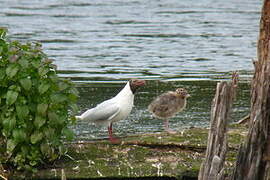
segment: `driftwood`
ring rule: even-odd
[[[223,82],[217,84],[216,93],[212,103],[211,114],[211,124],[210,131],[208,136],[208,140],[206,154],[206,160],[202,163],[199,175],[199,180],[220,180],[224,179],[224,165],[226,153],[228,148],[227,137],[227,127],[229,116],[230,116],[231,108],[235,95],[238,79],[238,73],[233,73],[233,79],[231,83]]]
[[[270,179],[270,170],[269,172],[270,164],[270,91],[269,87],[270,83],[270,26],[270,0],[265,0],[263,6],[261,15],[260,26],[260,34],[258,42],[258,46],[257,51],[258,61],[254,62],[255,70],[254,76],[252,81],[251,94],[251,111],[249,123],[249,131],[247,141],[240,147],[235,168],[231,179],[238,180],[266,180]]]

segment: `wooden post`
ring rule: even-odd
[[[225,158],[227,150],[227,127],[228,121],[230,114],[231,108],[235,94],[238,80],[238,74],[234,72],[232,83],[222,82],[217,84],[216,93],[212,103],[211,114],[211,125],[209,133],[206,154],[206,159],[202,164],[200,170],[199,176],[198,180],[220,180],[224,179],[224,166]]]
[[[249,131],[247,141],[240,147],[237,159],[236,166],[232,175],[230,179],[239,180],[270,180],[269,170],[270,166],[270,91],[269,87],[270,83],[270,26],[270,0],[264,0],[261,16],[260,25],[260,34],[258,42],[257,52],[258,60],[254,62],[255,70],[254,76],[252,81],[251,94],[251,111],[249,123]]]

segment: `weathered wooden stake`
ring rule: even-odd
[[[251,113],[249,123],[249,131],[248,135],[247,140],[240,148],[237,159],[236,166],[232,175],[230,179],[239,180],[269,180],[270,178],[270,136],[270,87],[269,89],[270,81],[270,0],[264,0],[261,16],[260,25],[260,34],[258,42],[257,52],[258,60],[254,62],[255,71],[252,83],[251,100]]]
[[[206,160],[202,163],[199,175],[199,180],[220,180],[224,179],[224,166],[225,158],[227,150],[227,127],[228,121],[230,114],[231,108],[235,94],[238,81],[238,74],[234,72],[232,80],[233,79],[231,83],[223,82],[217,84],[216,93],[212,103],[211,114],[211,119],[210,121],[211,125],[209,133],[206,154]]]

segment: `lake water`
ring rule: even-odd
[[[233,119],[236,120],[247,113],[249,102],[248,83],[253,71],[252,59],[256,58],[256,43],[258,35],[260,13],[262,2],[257,0],[231,0],[225,1],[203,0],[105,0],[64,0],[54,1],[48,0],[44,1],[36,0],[0,0],[1,7],[0,12],[0,26],[8,27],[10,38],[22,41],[37,41],[41,42],[45,51],[58,67],[59,75],[63,77],[68,77],[77,83],[81,96],[79,103],[81,111],[115,95],[123,86],[127,79],[138,78],[149,80],[147,87],[143,88],[137,95],[134,109],[128,119],[116,124],[116,134],[121,136],[141,133],[162,131],[162,121],[153,119],[145,109],[154,97],[165,91],[171,90],[177,87],[185,87],[190,91],[191,97],[186,110],[171,120],[171,127],[179,130],[193,126],[207,126],[209,122],[209,113],[211,100],[215,91],[216,81],[229,79],[231,71],[239,70],[241,81],[239,95],[234,111]],[[79,139],[102,138],[106,136],[106,128],[98,128],[85,122],[80,122],[74,128]]]

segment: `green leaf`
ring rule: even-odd
[[[27,137],[25,131],[22,129],[14,129],[12,133],[13,137],[14,137],[14,141],[17,143],[19,143],[25,141]]]
[[[71,130],[67,128],[64,128],[62,131],[63,135],[65,136],[68,141],[72,140],[74,136],[74,132]]]
[[[32,83],[31,79],[27,78],[23,78],[25,79],[20,79],[20,81],[19,81],[23,88],[28,91],[29,90],[31,89]]]
[[[48,143],[42,143],[40,146],[41,151],[43,155],[47,155],[47,156],[51,154],[51,149]]]
[[[49,124],[52,126],[60,125],[63,126],[64,121],[65,123],[66,118],[65,116],[61,116],[57,114],[54,112],[49,112],[48,115],[49,120]]]
[[[41,103],[43,104],[38,104],[37,109],[37,113],[40,114],[44,116],[46,115],[47,107],[48,109],[48,104]]]
[[[74,94],[69,94],[68,97],[71,102],[76,102],[78,98],[78,96]]]
[[[24,118],[28,115],[29,111],[29,110],[28,106],[24,105],[16,105],[16,109],[18,117],[20,118]]]
[[[33,166],[37,165],[37,161],[30,161],[30,165]]]
[[[15,127],[16,123],[16,118],[14,115],[13,117],[5,119],[3,121],[4,130],[10,131]]]
[[[21,58],[18,62],[22,67],[23,68],[25,69],[28,68],[29,64],[27,59],[25,58]]]
[[[5,39],[6,35],[8,30],[6,28],[2,27],[0,29],[0,37],[1,39]]]
[[[45,135],[47,139],[52,139],[50,138],[55,136],[55,129],[49,128],[45,128],[44,127],[43,132]]]
[[[20,138],[19,131],[18,129],[14,129],[12,132],[12,134],[14,138],[14,139],[16,142],[20,142]]]
[[[10,90],[12,90],[16,91],[17,87],[16,85],[12,85],[11,86],[10,85],[8,89]]]
[[[34,121],[35,128],[36,126],[38,129],[44,125],[46,121],[46,118],[40,116],[36,116],[35,120]]]
[[[26,155],[24,156],[28,155],[28,154],[30,150],[30,146],[26,145],[22,145],[21,148],[21,152],[22,150],[23,155]]]
[[[57,121],[58,117],[58,115],[54,112],[49,112],[48,115],[49,120],[53,122],[53,121]]]
[[[9,154],[13,154],[12,153],[15,148],[17,144],[13,139],[8,139],[7,142],[7,151]]]
[[[47,74],[49,78],[54,82],[58,82],[59,80],[59,79],[56,73],[54,72],[56,71],[49,71],[51,72],[47,72],[49,73]],[[48,74],[49,74],[50,75],[48,75]]]
[[[47,73],[48,71],[49,73],[49,68],[46,68],[43,66],[39,68],[38,71],[39,75],[42,76],[46,75]]]
[[[14,77],[17,73],[19,69],[18,65],[16,64],[11,64],[7,67],[6,71],[6,75],[10,78]]]
[[[21,153],[17,153],[14,159],[14,163],[19,166],[16,168],[19,170],[23,169],[21,168],[26,166],[22,165],[24,166],[20,166],[25,163],[25,156]]]
[[[79,110],[78,105],[76,104],[71,104],[69,105],[73,113],[77,113]]]
[[[32,144],[35,144],[43,138],[43,134],[40,132],[35,131],[32,135],[31,134],[30,140]]]
[[[0,68],[0,80],[3,80],[5,76],[6,73],[4,68]]]
[[[52,94],[50,97],[52,101],[52,102],[59,103],[63,102],[67,100],[67,96],[63,94]]]
[[[59,83],[59,90],[62,91],[70,87],[68,83],[63,81],[62,81],[60,82]]]
[[[70,93],[76,95],[78,97],[79,97],[79,93],[77,89],[73,87],[73,88],[70,89]]]
[[[6,101],[6,103],[9,105],[11,105],[16,101],[18,96],[18,92],[10,90],[7,92]]]
[[[36,60],[32,61],[31,64],[32,64],[34,68],[38,68],[40,65],[40,61]]]
[[[45,93],[50,87],[50,84],[49,84],[45,82],[44,82],[40,84],[38,88],[38,90],[40,93],[41,94]]]

